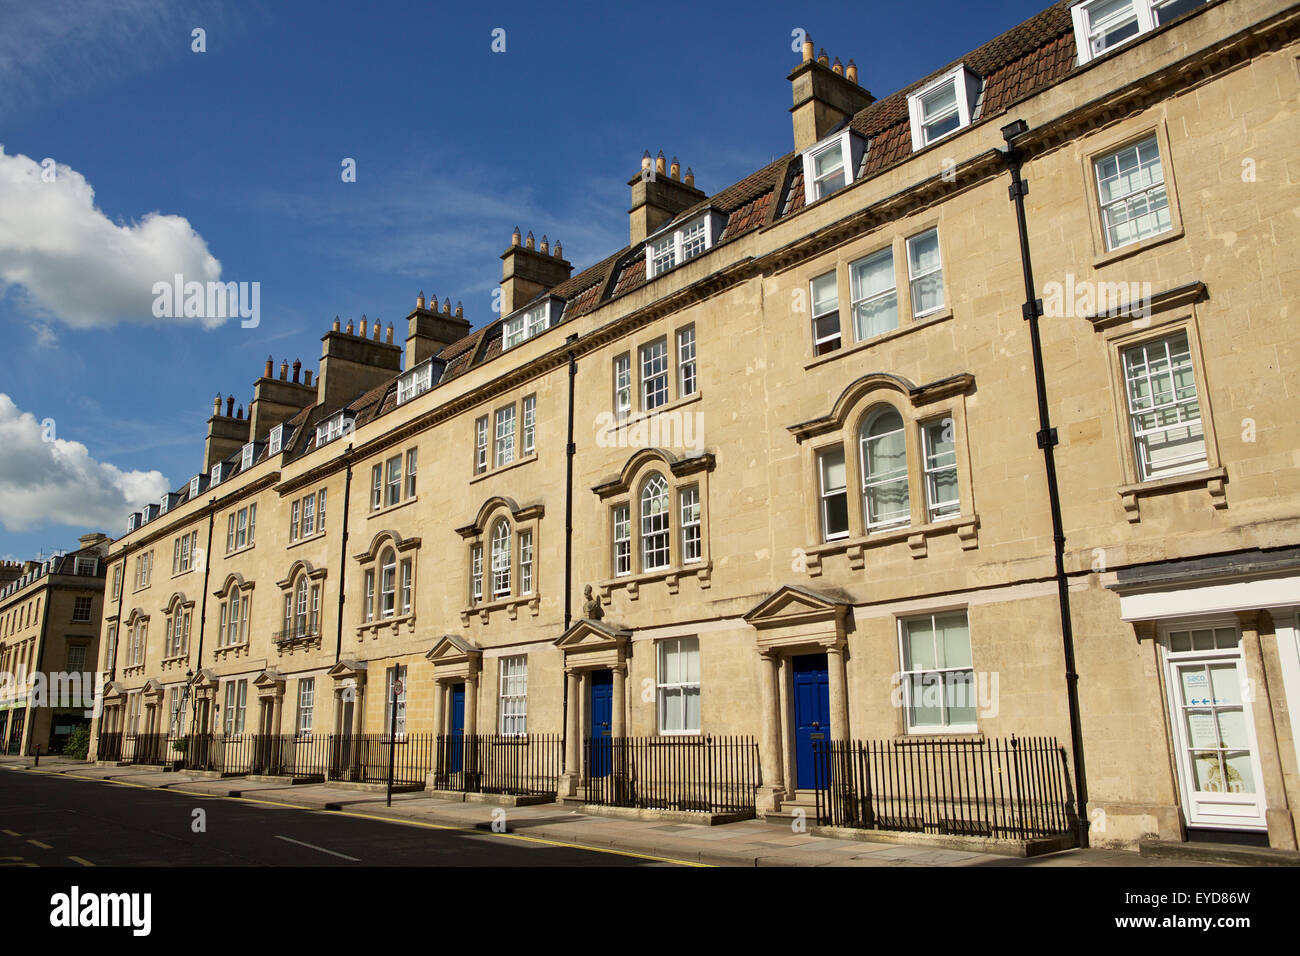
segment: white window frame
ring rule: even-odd
[[[976,704],[976,723],[953,723],[948,718],[946,675],[950,673],[966,672],[971,675],[969,685],[971,693],[975,692],[975,675],[969,613],[966,609],[950,610],[899,618],[897,631],[900,686],[903,691],[903,710],[905,727],[908,734],[965,733],[977,733],[978,708]],[[966,619],[967,648],[971,663],[967,665],[938,667],[938,659],[934,668],[909,668],[905,638],[907,623],[929,619],[932,634],[936,631],[935,622],[937,618],[957,615],[961,613]],[[940,724],[913,725],[911,714],[911,676],[916,675],[926,676],[930,674],[944,675],[944,691],[941,697],[942,720]]]
[[[400,453],[386,459],[384,463],[385,476],[384,491],[384,507],[394,507],[402,501],[403,472],[403,459]]]
[[[692,692],[698,701],[701,695],[701,683],[698,678],[700,673],[700,644],[697,636],[664,639],[656,642],[656,723],[658,734],[662,736],[693,736],[701,734],[699,725],[692,727],[687,726],[687,712],[686,701]],[[666,654],[672,650],[679,655],[694,655],[696,680],[680,679],[669,682],[664,672]],[[666,729],[665,717],[668,709],[675,701],[678,707],[681,727],[677,729]],[[697,714],[703,713],[701,707],[697,704]]]
[[[490,551],[492,582],[491,594],[493,600],[508,598],[511,594],[511,571],[513,534],[509,522],[503,518],[493,524],[490,539],[491,546]]]
[[[314,720],[314,677],[299,678],[298,685],[298,692],[297,713],[295,731],[298,736],[311,736]]]
[[[670,361],[667,338],[661,337],[639,347],[637,353],[640,388],[641,408],[643,412],[652,411],[663,407],[669,403],[669,375]],[[650,401],[651,396],[658,398],[662,393],[662,398],[652,405]],[[658,368],[661,360],[663,368]],[[647,373],[652,368],[657,370]]]
[[[388,548],[380,555],[379,590],[379,613],[382,620],[396,616],[396,604],[397,568],[396,553],[394,549]]]
[[[521,456],[526,457],[535,452],[536,428],[536,395],[530,395],[523,398],[522,412]]]
[[[477,605],[483,602],[483,544],[475,543],[471,547],[470,586],[470,597],[471,605]]]
[[[1166,156],[1162,155],[1159,138],[1154,132],[1139,139],[1131,141],[1094,158],[1092,164],[1094,183],[1097,193],[1098,213],[1102,235],[1107,253],[1128,247],[1164,234],[1173,230],[1175,225],[1169,195],[1169,186],[1165,173]],[[1120,155],[1131,150],[1137,151],[1139,167],[1149,169],[1151,164],[1142,167],[1142,147],[1153,146],[1161,174],[1160,180],[1105,202],[1102,197],[1101,165],[1109,161],[1117,160]],[[1162,208],[1168,221],[1163,227],[1112,245],[1110,230],[1110,212],[1121,207],[1128,211],[1129,205],[1140,200],[1146,204],[1145,216],[1157,215],[1160,208],[1153,208],[1152,197],[1157,193],[1163,194],[1164,204]],[[1125,224],[1138,222],[1143,217],[1130,215]]]
[[[405,456],[406,467],[405,472],[405,484],[404,488],[405,500],[409,500],[415,497],[417,485],[418,455],[418,448],[413,447],[406,451]]]
[[[947,307],[946,289],[944,282],[944,265],[943,248],[937,225],[907,238],[905,248],[909,282],[909,294],[913,321],[942,312]],[[938,267],[917,273],[913,271],[913,243],[932,234],[934,235],[938,252]],[[919,283],[935,275],[939,278],[940,303],[922,311],[918,311],[918,298],[916,290]]]
[[[433,364],[432,359],[427,359],[422,363],[398,378],[397,396],[396,401],[399,406],[431,389],[433,384],[432,376]]]
[[[700,489],[698,484],[692,484],[680,488],[678,492],[682,561],[684,565],[696,563],[702,561],[702,535]]]
[[[850,536],[850,524],[848,514],[847,457],[842,443],[819,449],[815,455],[818,475],[820,528],[823,541],[841,540]],[[828,455],[838,455],[840,459],[840,467],[844,473],[844,484],[837,489],[828,489],[826,483],[826,459]],[[829,503],[836,496],[843,498],[845,511],[845,529],[833,533],[829,533]]]
[[[811,314],[811,329],[813,341],[814,355],[822,355],[840,349],[843,344],[843,331],[839,305],[838,272],[834,270],[809,279],[808,292],[809,310]],[[816,284],[829,278],[835,289],[834,308],[817,312],[815,289]],[[834,335],[829,334],[818,336],[818,320],[833,314],[837,317]]]
[[[850,129],[846,128],[816,143],[803,152],[802,157],[805,200],[805,205],[811,205],[821,199],[842,191],[854,184],[867,141]],[[843,165],[844,185],[824,195],[820,191],[814,174],[815,166],[815,158],[831,148],[838,144]]]
[[[613,507],[611,515],[613,546],[613,568],[615,577],[629,576],[632,572],[630,503],[623,503]]]
[[[714,214],[707,210],[697,216],[648,237],[645,244],[646,279],[651,280],[703,254],[713,248],[717,239]],[[703,245],[699,245],[697,237],[702,231]]]
[[[640,519],[641,563],[643,572],[650,572],[669,568],[672,563],[671,533],[672,501],[672,486],[662,474],[656,472],[648,476],[641,486],[638,496],[638,512]],[[664,503],[662,509],[654,514],[648,513],[646,507],[647,498],[652,484],[656,485],[655,499],[662,499]],[[652,555],[661,556],[662,560],[652,564]]]
[[[556,325],[562,313],[560,301],[551,295],[542,301],[534,304],[504,319],[502,330],[502,351],[516,346],[546,331]]]
[[[242,449],[241,456],[241,470],[246,470],[252,466],[256,449],[256,444],[251,442],[245,444]]]
[[[851,303],[850,312],[850,320],[855,342],[861,342],[897,329],[900,322],[897,276],[897,271],[893,246],[887,246],[849,264],[850,290]],[[894,301],[894,316],[891,328],[865,335],[860,327],[858,312],[862,306],[882,300],[891,296]],[[889,262],[889,271],[893,281],[889,288],[869,294],[864,293],[860,287],[858,267],[876,263],[887,258]]]
[[[514,655],[500,658],[499,673],[499,733],[503,736],[525,736],[527,732],[527,655]]]
[[[489,424],[489,416],[483,415],[475,419],[475,457],[474,474],[486,473],[488,466]]]
[[[961,509],[959,470],[957,466],[956,422],[949,415],[922,423],[922,464],[928,520],[933,523],[960,516]],[[939,500],[937,496],[937,483],[939,476],[951,472],[956,498]],[[935,427],[952,433],[951,450],[946,452],[936,452],[933,446],[932,431]],[[945,460],[940,462],[937,455],[945,455]]]
[[[1158,12],[1160,8],[1170,5],[1175,0],[1131,0],[1130,16],[1114,18],[1117,25],[1123,19],[1133,19],[1139,27],[1134,34],[1101,49],[1093,49],[1093,35],[1097,26],[1091,22],[1090,10],[1101,0],[1087,0],[1071,7],[1079,66],[1136,41],[1164,24],[1160,22]]]
[[[695,327],[693,323],[676,331],[676,345],[678,372],[678,399],[694,394],[699,389],[696,337]]]
[[[979,90],[979,80],[963,63],[937,79],[909,95],[908,101],[913,150],[918,151],[958,133],[971,125],[975,105]],[[954,87],[958,125],[946,133],[930,138],[926,136],[924,128],[924,99],[946,86]]]
[[[614,362],[614,397],[615,415],[617,419],[621,420],[630,416],[632,409],[632,384],[631,353],[625,353],[615,357]]]
[[[1142,482],[1205,470],[1208,466],[1208,438],[1206,434],[1200,383],[1197,374],[1190,336],[1185,328],[1162,336],[1129,345],[1121,351],[1120,366],[1124,384],[1126,413],[1138,479]],[[1138,410],[1134,406],[1134,395],[1128,360],[1129,355],[1139,350],[1145,354],[1149,348],[1163,346],[1166,365],[1165,376],[1173,386],[1174,370],[1171,343],[1181,337],[1186,344],[1187,356],[1184,368],[1191,373],[1194,395],[1189,399],[1179,399],[1175,396],[1169,401],[1157,404],[1153,401],[1148,407]],[[1158,433],[1199,426],[1201,433],[1201,455],[1194,460],[1190,458],[1181,464],[1153,472],[1145,452],[1145,439]],[[1162,426],[1144,431],[1138,427],[1137,416],[1160,411],[1177,410],[1181,417],[1183,407],[1194,403],[1198,411],[1195,419],[1180,420],[1177,424]],[[1153,400],[1156,393],[1151,383],[1152,377],[1144,359],[1144,366],[1148,369],[1144,377],[1148,384],[1148,398]]]
[[[532,530],[522,530],[517,534],[519,545],[519,595],[526,595],[531,594],[533,590],[533,564],[534,560],[533,537]]]
[[[515,407],[513,403],[496,410],[494,414],[494,432],[493,459],[494,467],[499,468],[512,464],[515,459]]]
[[[273,455],[281,452],[284,430],[284,425],[280,424],[271,429],[268,436],[268,455]]]

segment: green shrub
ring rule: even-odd
[[[75,729],[64,744],[63,755],[75,759],[86,759],[90,744],[90,726],[80,726]]]

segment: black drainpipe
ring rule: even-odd
[[[352,445],[348,444],[344,454],[346,467],[341,529],[338,608],[336,630],[336,664],[341,658],[345,592],[345,580],[347,561],[348,522],[349,512],[350,490],[352,475],[351,461]]]
[[[212,542],[215,518],[216,497],[211,497],[208,504],[209,522],[204,562],[204,573],[200,606],[200,616],[194,672],[196,676],[201,674],[203,646],[206,618],[206,608],[209,589],[212,560]],[[189,737],[192,742],[197,733],[197,698],[192,683],[189,688],[191,712],[191,729]]]
[[[573,476],[576,445],[574,440],[575,386],[577,371],[576,353],[573,348],[579,336],[575,332],[565,340],[569,347],[568,362],[569,387],[568,392],[566,459],[565,541],[564,628],[566,633],[572,622],[572,545],[573,523]],[[567,673],[562,678],[562,693],[563,697],[562,718],[561,769],[566,771],[570,769],[563,766],[564,755],[567,751],[567,713],[569,706]]]
[[[1088,847],[1089,826],[1086,809],[1087,796],[1081,728],[1072,619],[1064,560],[1065,542],[1054,451],[1059,441],[1057,430],[1051,425],[1047,396],[1039,323],[1043,310],[1042,300],[1037,297],[1033,275],[1024,199],[1028,191],[1028,182],[1022,178],[1022,160],[1012,141],[1028,131],[1028,126],[1022,119],[1003,126],[1002,133],[1007,144],[1003,157],[1011,174],[1010,197],[1015,205],[1026,298],[1022,315],[1029,323],[1040,427],[1037,436],[1037,444],[1043,451],[1053,532],[1055,569],[1065,667],[1068,712],[1070,722],[1076,797],[1077,832],[1080,847]]]

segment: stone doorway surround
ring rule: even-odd
[[[258,695],[259,709],[258,733],[277,735],[281,733],[283,704],[286,682],[284,677],[275,669],[267,668],[253,680],[253,685]]]
[[[482,647],[462,637],[448,634],[439,638],[425,656],[432,666],[435,687],[434,704],[434,738],[449,734],[452,709],[451,696],[457,684],[465,684],[464,719],[463,733],[467,736],[477,735],[477,717],[482,666]]]
[[[631,656],[631,631],[600,620],[582,618],[575,622],[554,644],[563,652],[567,695],[565,730],[564,769],[559,781],[559,798],[576,797],[582,776],[582,739],[589,729],[590,716],[588,712],[592,672],[600,670],[611,670],[613,674],[611,735],[616,738],[626,735],[627,719],[627,698],[626,687],[628,660]]]
[[[341,735],[360,735],[363,730],[364,697],[366,678],[366,663],[349,660],[340,660],[328,669],[327,675],[334,680],[334,717],[335,733]],[[345,710],[345,696],[352,693],[352,717],[350,726],[343,726]]]
[[[780,810],[782,801],[795,797],[792,684],[791,680],[792,658],[801,654],[827,654],[832,740],[848,740],[849,728],[845,655],[852,602],[846,596],[794,585],[782,586],[744,615],[744,620],[755,628],[755,648],[760,664],[761,737],[760,758],[762,782],[756,798],[759,815]]]

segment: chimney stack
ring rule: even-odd
[[[298,381],[302,362],[296,358],[293,364],[293,376],[290,382],[288,360],[284,359],[281,364],[278,379],[273,376],[272,362],[268,360],[266,374],[254,383],[254,396],[248,407],[249,441],[264,441],[275,426],[293,417],[303,408],[315,402],[315,390],[310,387],[311,371],[306,371],[304,381]]]
[[[706,194],[694,187],[693,174],[684,182],[679,179],[680,163],[674,158],[670,175],[662,150],[652,163],[648,149],[642,157],[640,172],[627,183],[631,186],[630,231],[630,245],[637,245],[680,212],[706,199]]]
[[[567,280],[572,274],[572,264],[562,258],[557,240],[555,253],[548,252],[549,243],[544,239],[542,250],[535,249],[535,241],[530,230],[523,246],[518,244],[519,231],[516,226],[510,246],[500,257],[503,261],[502,296],[502,315],[509,315],[537,297]],[[444,308],[444,315],[450,315],[450,303],[447,299]]]
[[[833,67],[824,49],[813,59],[813,44],[811,38],[805,38],[802,50],[802,62],[788,77],[792,85],[793,102],[792,113],[795,150],[802,152],[843,126],[854,115],[875,101],[874,96],[857,83],[857,66],[850,60],[846,69],[836,57]]]
[[[436,294],[426,301],[422,293],[417,299],[416,307],[408,317],[408,335],[406,341],[405,368],[409,370],[437,353],[446,346],[468,335],[471,324],[463,318],[463,310],[458,306],[454,317],[450,314],[449,299],[446,310],[440,315]],[[520,239],[517,229],[513,239]]]
[[[362,315],[360,336],[353,336],[350,321],[346,335],[333,329],[322,337],[322,356],[317,380],[316,401],[331,412],[340,409],[363,393],[383,383],[401,371],[402,351],[398,346],[381,342],[379,322],[375,322],[373,339],[368,336],[368,318]]]
[[[208,423],[204,455],[204,472],[208,472],[214,464],[225,459],[238,450],[249,441],[249,419],[235,418],[234,399],[233,394],[226,396],[224,414],[222,414],[222,397],[219,393],[214,401],[213,414]]]

